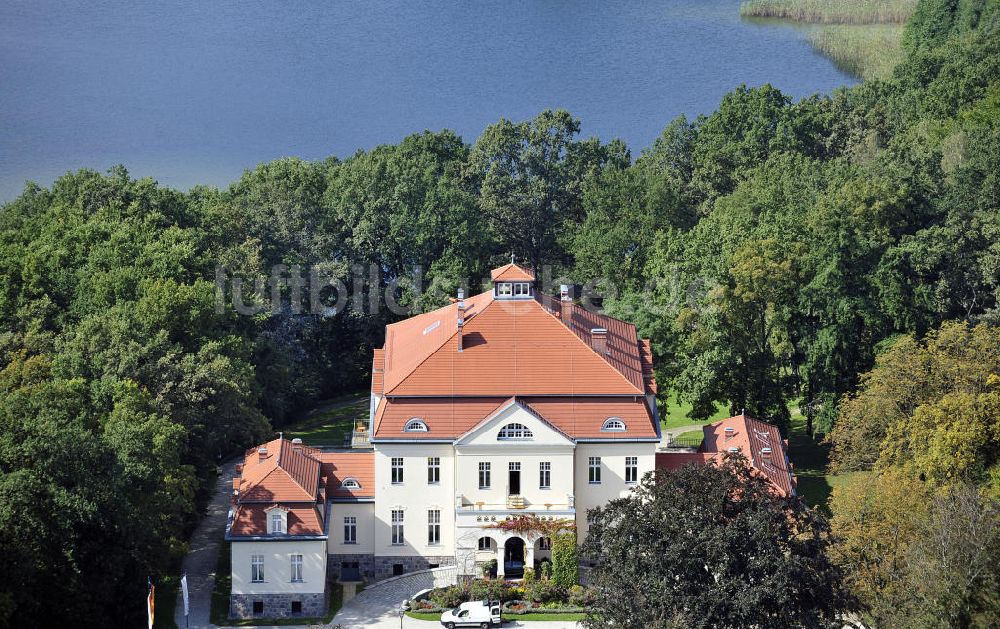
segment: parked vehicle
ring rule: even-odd
[[[457,608],[444,612],[441,617],[441,624],[448,629],[453,629],[457,627],[477,627],[484,629],[501,626],[501,606],[499,601],[487,601],[474,601],[463,603]]]

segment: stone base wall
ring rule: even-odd
[[[431,568],[433,563],[440,567],[456,565],[455,556],[375,556],[374,563],[375,582],[394,576],[393,571],[395,564],[401,564],[403,568],[403,574]]]
[[[358,562],[361,579],[367,583],[371,583],[375,581],[374,559],[374,554],[328,554],[327,570],[328,580],[342,580],[341,576],[342,562]]]
[[[325,593],[303,593],[301,594],[231,594],[230,601],[230,617],[239,619],[260,618],[324,617],[327,611]],[[253,614],[253,602],[263,602],[263,613]],[[291,608],[294,601],[301,602],[301,613],[293,614]]]

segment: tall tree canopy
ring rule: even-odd
[[[842,582],[842,574],[825,553],[831,542],[825,521],[794,498],[779,497],[765,478],[752,472],[745,459],[738,455],[728,457],[720,465],[686,466],[679,470],[647,475],[633,493],[587,512],[592,525],[582,550],[595,563],[590,580],[597,590],[597,600],[583,624],[588,627],[811,627],[834,626],[837,615],[849,610],[853,603]]]

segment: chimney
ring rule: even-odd
[[[262,446],[258,449],[259,461],[261,462],[267,459],[268,455],[268,450],[266,446]]]
[[[732,437],[733,437],[735,432],[735,428],[730,426],[724,429],[725,439],[727,440]]]
[[[465,309],[464,294],[464,288],[459,288],[457,292],[457,344],[458,352],[463,352],[463,338],[464,316]]]
[[[570,295],[570,286],[562,283],[560,286],[560,299],[559,316],[563,323],[572,329],[571,321],[572,299]]]
[[[604,328],[591,328],[591,341],[593,349],[600,354],[607,354],[607,330]]]
[[[303,443],[301,438],[293,438],[292,440],[293,450],[296,451],[301,451],[302,447],[302,443]]]

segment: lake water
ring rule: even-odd
[[[136,176],[152,175],[162,183],[184,189],[198,182],[224,186],[261,161],[289,155],[310,159],[346,155],[426,129],[453,128],[470,142],[501,116],[517,120],[531,117],[546,108],[565,107],[582,120],[584,135],[623,138],[637,155],[678,114],[710,113],[724,93],[741,83],[756,85],[768,82],[797,98],[855,82],[811,49],[801,28],[741,21],[736,0],[507,0],[502,2],[417,0],[369,1],[109,1],[4,0],[0,5],[0,201],[17,196],[27,178],[46,185],[64,171],[85,167],[102,170],[121,162]]]

